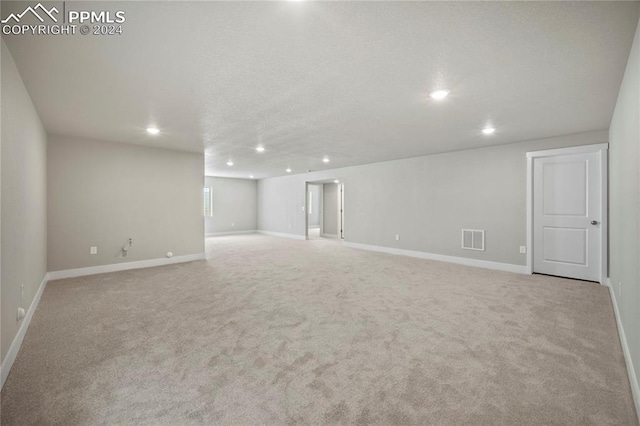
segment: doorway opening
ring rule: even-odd
[[[307,239],[317,239],[321,238],[322,232],[322,226],[323,196],[323,184],[307,184]]]
[[[305,204],[306,240],[331,239],[340,240],[344,238],[344,195],[342,183],[336,179],[329,179],[320,181],[307,182],[305,189]]]

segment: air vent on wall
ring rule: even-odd
[[[478,230],[462,229],[462,248],[464,249],[484,251],[485,230]]]

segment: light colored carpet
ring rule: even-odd
[[[199,424],[454,424],[495,425],[556,424],[637,425],[608,290],[596,284],[542,276],[526,276],[344,248],[334,240],[301,241],[251,235],[207,239],[208,261],[49,282],[2,394],[2,425]]]
[[[320,239],[321,237],[320,232],[320,228],[309,228],[308,231],[308,238],[311,239]]]

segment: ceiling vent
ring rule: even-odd
[[[478,230],[462,229],[462,248],[472,250],[484,251],[485,247],[484,241],[485,239],[485,230]]]

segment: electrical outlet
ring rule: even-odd
[[[396,234],[395,236],[395,240],[398,241],[400,240],[400,238],[399,234]]]
[[[96,255],[98,253],[98,249],[97,246],[94,246],[90,247],[90,254],[92,255]]]
[[[526,246],[520,246],[520,254],[526,254]]]

